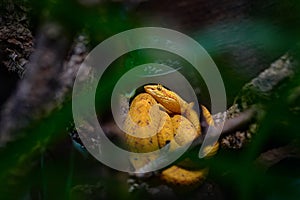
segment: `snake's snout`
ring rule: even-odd
[[[150,93],[154,91],[155,91],[155,86],[153,85],[146,85],[145,87],[144,85],[144,90],[148,93]]]

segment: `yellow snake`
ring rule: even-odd
[[[170,149],[173,150],[180,146],[185,145],[201,135],[201,129],[199,117],[193,107],[194,103],[188,103],[174,92],[169,90],[159,84],[157,85],[148,85],[144,86],[145,92],[138,95],[134,98],[130,106],[129,112],[124,124],[126,142],[131,151],[144,153],[154,151],[159,149],[170,143]],[[199,184],[205,179],[209,168],[199,169],[187,169],[181,166],[174,165],[162,171],[160,178],[170,184],[184,186]],[[154,155],[143,160],[135,158],[131,158],[131,163],[137,170],[146,164],[156,159],[156,155]],[[209,125],[213,125],[214,123],[209,111],[202,105],[201,108],[204,118]],[[218,148],[218,143],[216,143],[211,152],[215,153]]]

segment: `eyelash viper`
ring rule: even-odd
[[[170,150],[174,150],[178,147],[187,144],[197,137],[201,136],[201,127],[199,118],[196,112],[193,108],[194,103],[187,103],[176,93],[165,88],[159,84],[157,85],[148,85],[144,86],[145,92],[136,96],[131,103],[127,118],[124,123],[125,136],[127,145],[132,152],[139,152],[141,153],[155,151],[170,143]],[[208,172],[208,168],[191,170],[178,165],[174,165],[162,171],[160,178],[170,184],[182,186],[198,185],[204,181]],[[156,159],[157,156],[153,155],[144,159],[132,158],[130,159],[131,163],[136,170],[142,167],[146,164]],[[201,106],[202,114],[204,117],[206,122],[210,125],[214,124],[211,114],[202,104]],[[209,156],[217,152],[218,146],[217,142],[210,150]]]

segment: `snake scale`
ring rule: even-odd
[[[145,92],[138,94],[131,103],[127,117],[124,123],[125,136],[127,145],[132,152],[139,152],[141,153],[155,151],[169,144],[170,150],[173,150],[190,142],[201,135],[201,127],[198,115],[193,108],[194,103],[188,103],[182,99],[179,95],[172,91],[167,89],[158,83],[157,85],[148,85],[144,86]],[[199,184],[205,180],[208,170],[208,168],[194,169],[184,167],[180,165],[174,165],[162,171],[160,176],[162,180],[170,184],[184,186],[195,185]],[[153,155],[144,159],[138,158],[130,158],[131,163],[135,169],[138,169],[157,158],[157,156]],[[202,115],[204,119],[209,125],[213,125],[213,120],[209,111],[201,104]],[[215,153],[218,148],[218,143],[209,151]]]

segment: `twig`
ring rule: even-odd
[[[223,136],[230,133],[240,130],[246,127],[251,121],[256,114],[257,112],[257,108],[253,107],[250,108],[242,112],[237,116],[233,118],[227,119],[224,123],[224,125],[221,134]]]
[[[255,160],[255,164],[260,167],[263,171],[265,171],[272,166],[284,159],[293,157],[300,158],[300,149],[296,147],[296,145],[292,143],[288,144],[288,145],[273,149],[267,151],[263,153]]]

